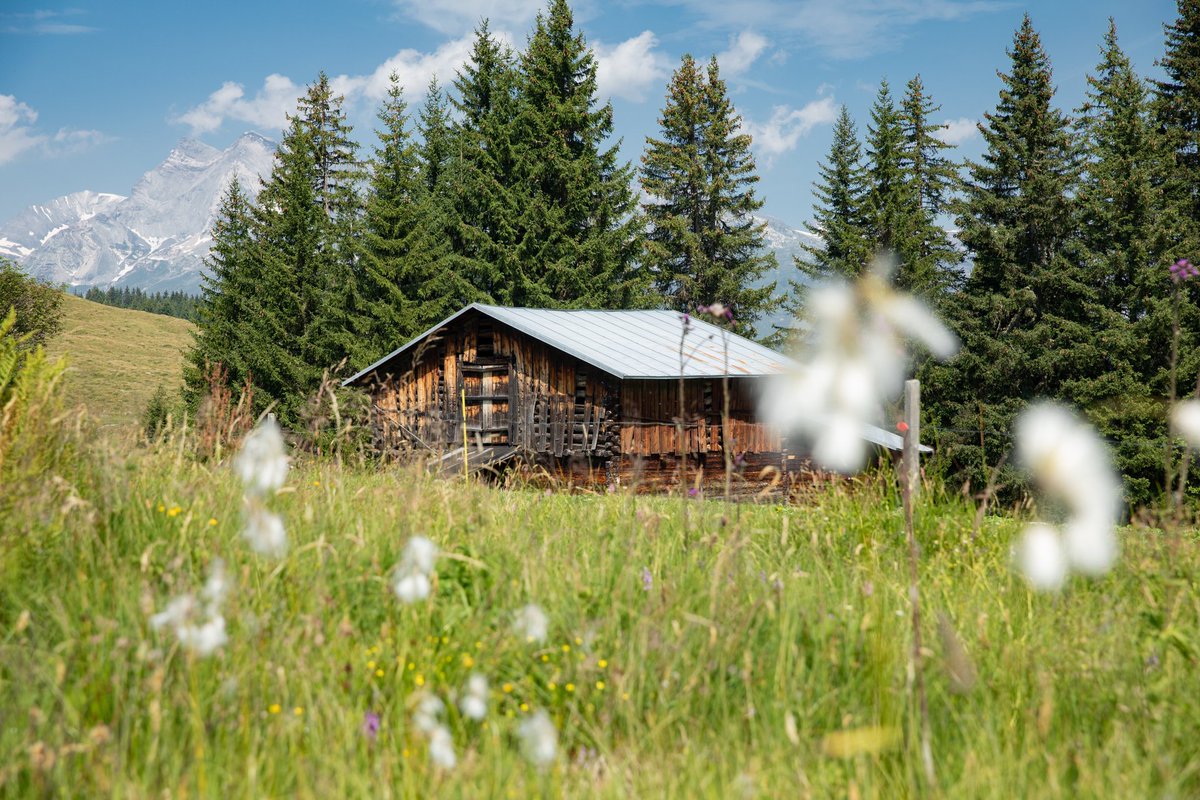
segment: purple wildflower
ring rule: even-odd
[[[1200,269],[1193,265],[1185,258],[1177,261],[1170,268],[1171,280],[1177,283],[1188,280],[1194,277],[1200,276]]]
[[[641,577],[642,578],[643,590],[646,592],[650,592],[653,585],[653,577],[648,567],[643,566]]]
[[[699,495],[699,490],[695,487],[691,487],[688,491],[688,497],[695,497]]]
[[[375,712],[371,711],[367,711],[364,715],[361,727],[362,732],[370,741],[374,742],[377,737],[381,721],[380,716]]]

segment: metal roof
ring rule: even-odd
[[[667,310],[564,310],[513,308],[473,303],[432,327],[343,382],[343,386],[353,384],[470,311],[477,311],[621,379],[676,379],[680,377],[680,342],[683,331],[681,313]],[[762,345],[691,316],[684,342],[683,378],[719,378],[725,376],[766,377],[800,369],[798,363]],[[863,439],[892,450],[902,449],[902,437],[872,425],[864,426]],[[728,341],[728,374],[725,367],[725,335]],[[921,445],[923,453],[931,449]]]
[[[565,310],[510,308],[475,303],[463,309],[345,381],[348,386],[415,345],[429,335],[471,310],[479,312],[621,379],[660,379],[681,377],[680,341],[683,330],[680,312],[665,310]],[[728,344],[728,374],[732,376],[764,376],[781,374],[797,366],[790,359],[764,346],[691,316],[684,346],[682,378],[717,378],[726,374],[724,334]]]

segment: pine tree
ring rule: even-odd
[[[871,110],[871,122],[868,126],[865,208],[866,225],[873,249],[893,252],[901,262],[896,282],[907,289],[926,277],[913,275],[909,257],[916,249],[914,240],[919,224],[920,209],[912,182],[904,173],[905,139],[900,116],[892,98],[887,80],[881,83]]]
[[[1171,312],[1167,249],[1171,236],[1163,189],[1170,156],[1150,117],[1147,88],[1118,44],[1116,27],[1111,19],[1095,74],[1087,77],[1089,89],[1076,122],[1087,154],[1079,195],[1081,236],[1089,281],[1097,288],[1098,300],[1111,314],[1107,333],[1113,355],[1130,363],[1138,378],[1101,415],[1101,429],[1115,441],[1117,458],[1133,500],[1148,501],[1152,485],[1160,482],[1166,431],[1160,408],[1151,398],[1151,390],[1163,390],[1170,340]]]
[[[418,132],[420,136],[418,155],[421,165],[421,176],[427,192],[435,194],[441,190],[452,154],[451,133],[448,103],[435,74],[431,79],[427,89],[425,101],[419,113],[418,124]]]
[[[452,267],[444,226],[434,202],[435,195],[426,184],[429,175],[419,147],[411,140],[407,107],[396,74],[392,75],[387,97],[378,114],[382,128],[377,131],[380,141],[371,163],[370,186],[364,223],[362,274],[360,292],[365,308],[356,333],[355,367],[361,367],[458,309],[471,298],[471,288],[459,280]]]
[[[945,293],[959,285],[962,279],[958,266],[963,256],[953,244],[939,220],[959,182],[956,165],[942,153],[954,147],[935,136],[945,125],[930,122],[932,115],[940,109],[926,93],[921,77],[917,75],[908,82],[899,113],[904,140],[901,168],[910,186],[912,199],[920,213],[916,215],[912,241],[913,249],[903,255],[909,272],[908,284],[913,291],[939,306],[945,298]]]
[[[486,20],[477,28],[471,54],[454,82],[457,97],[452,101],[459,118],[450,131],[450,156],[442,187],[436,190],[451,245],[455,270],[467,279],[481,300],[512,306],[518,293],[519,274],[516,252],[518,210],[527,202],[528,188],[517,178],[516,157],[517,77],[515,59],[510,50],[491,35]]]
[[[810,265],[798,259],[795,265],[804,272],[817,278],[832,276],[853,277],[861,273],[873,254],[868,235],[866,202],[866,179],[856,127],[846,107],[842,106],[833,131],[833,140],[828,158],[819,168],[820,182],[814,186],[814,194],[817,200],[812,221],[806,224],[806,229],[821,238],[821,245],[805,245],[804,249],[814,260]]]
[[[567,0],[553,0],[547,14],[539,16],[527,47],[520,60],[518,180],[529,190],[528,200],[519,206],[517,257],[519,271],[513,299],[517,304],[538,306],[618,308],[644,302],[647,282],[636,262],[640,249],[639,221],[631,183],[632,167],[618,161],[618,145],[608,143],[613,127],[611,103],[597,107],[596,61],[582,34],[576,30]]]
[[[646,236],[646,265],[654,272],[657,289],[675,309],[686,310],[716,301],[731,307],[740,330],[750,332],[761,314],[774,308],[774,285],[752,288],[767,270],[776,266],[773,254],[765,253],[764,225],[752,216],[762,205],[752,187],[758,181],[748,135],[740,132],[740,119],[729,100],[715,58],[704,75],[691,55],[685,55],[670,84],[660,123],[663,138],[648,138],[641,171],[643,189],[651,200],[641,206],[650,226]]]
[[[1200,0],[1177,0],[1178,16],[1175,22],[1165,27],[1167,51],[1158,63],[1167,79],[1154,82],[1155,93],[1153,104],[1155,116],[1177,163],[1168,186],[1169,199],[1180,207],[1179,222],[1186,226],[1177,246],[1181,251],[1180,256],[1193,255],[1200,244],[1200,77],[1200,14]]]
[[[1006,435],[1015,414],[1033,397],[1054,397],[1089,411],[1127,392],[1135,376],[1122,355],[1124,343],[1117,316],[1103,307],[1091,282],[1077,236],[1077,215],[1073,195],[1079,175],[1079,153],[1068,119],[1054,107],[1050,63],[1027,15],[1014,38],[1010,72],[999,75],[1004,83],[996,110],[986,115],[982,131],[987,147],[981,162],[968,163],[969,174],[958,216],[962,240],[974,258],[973,272],[951,308],[951,319],[964,343],[963,352],[947,366],[931,366],[925,371],[938,421],[948,429],[983,430],[983,434],[945,435],[942,449],[956,465],[978,470],[983,462],[994,464],[1008,447]],[[984,435],[988,449],[980,452],[979,435]]]

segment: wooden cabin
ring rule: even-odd
[[[390,455],[423,454],[442,472],[474,470],[515,458],[580,483],[657,488],[676,482],[683,452],[691,484],[699,474],[704,483],[724,481],[724,447],[736,460],[740,486],[812,479],[814,472],[808,460],[756,414],[762,382],[795,366],[787,358],[766,347],[692,316],[685,327],[681,313],[665,310],[608,311],[523,309],[471,304],[344,382],[367,389],[372,397],[375,446]],[[899,449],[900,438],[880,430],[871,438],[889,449]],[[679,427],[681,382],[683,397],[682,447]],[[722,426],[724,408],[728,407],[728,430]]]

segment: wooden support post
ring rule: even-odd
[[[920,488],[920,455],[919,451],[920,437],[920,380],[913,379],[905,381],[904,400],[904,421],[909,427],[904,437],[903,462],[903,477],[908,491],[914,499]]]
[[[469,478],[469,462],[468,439],[465,396],[465,387],[461,391],[462,436],[463,444],[463,475],[465,481]]]

